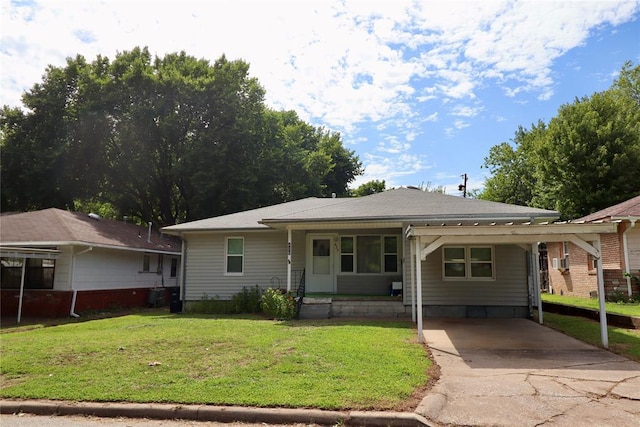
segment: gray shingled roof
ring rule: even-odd
[[[363,197],[327,199],[310,198],[263,208],[167,227],[163,230],[169,232],[244,229],[260,229],[290,223],[347,221],[351,222],[368,221],[379,221],[418,222],[423,221],[477,220],[488,221],[492,220],[509,221],[554,220],[559,217],[558,212],[520,206],[459,197],[405,188],[399,188]]]
[[[100,218],[96,219],[90,217],[86,214],[51,208],[38,211],[19,213],[7,213],[0,215],[0,242],[4,245],[32,247],[45,244],[66,243],[92,245],[127,249],[146,250],[161,252],[181,253],[181,241],[173,236],[163,236],[158,229],[153,229],[151,235],[151,243],[147,242],[148,230],[134,224]]]
[[[599,220],[604,220],[622,217],[640,217],[640,195],[615,205],[606,208],[581,218],[576,221],[585,221],[587,222]]]

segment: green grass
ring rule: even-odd
[[[203,315],[172,315],[165,312],[155,312],[46,327],[6,329],[0,337],[2,347],[0,396],[6,398],[39,398],[80,401],[116,401],[292,407],[312,407],[326,409],[395,409],[403,406],[417,389],[425,385],[430,364],[425,348],[417,343],[415,330],[410,322],[334,320],[276,322],[260,318],[218,317]]]
[[[544,312],[544,324],[582,341],[601,347],[601,342],[600,327],[599,323],[582,317],[569,316]],[[640,330],[608,327],[609,346],[609,350],[633,360],[640,362]]]
[[[542,300],[546,302],[558,303],[561,304],[599,310],[599,306],[598,299],[576,297],[564,296],[552,294],[542,294]],[[606,302],[605,305],[607,312],[624,315],[640,317],[640,302],[630,303],[622,303]]]

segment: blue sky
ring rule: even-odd
[[[267,89],[266,103],[275,109],[293,109],[307,122],[341,132],[345,146],[355,151],[366,169],[355,185],[374,179],[385,180],[388,187],[412,185],[444,186],[448,194],[457,195],[462,173],[469,175],[468,189],[480,188],[488,172],[480,167],[491,146],[511,139],[519,125],[529,128],[532,123],[553,118],[560,106],[609,87],[626,59],[640,64],[640,1],[349,1],[271,1],[221,0],[197,1],[72,1],[0,0],[2,12],[0,34],[0,103],[18,107],[22,93],[40,80],[47,65],[65,66],[65,58],[81,54],[92,61],[98,53],[113,58],[117,52],[145,45],[156,55],[185,50],[188,54],[214,61],[224,53],[228,59],[243,59],[251,65],[251,73]]]

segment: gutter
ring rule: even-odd
[[[164,254],[176,256],[182,252],[179,249],[173,250],[162,250],[146,248],[137,248],[125,246],[121,246],[102,244],[88,242],[78,241],[34,241],[27,244],[38,246],[86,246],[107,249],[149,253],[160,254]],[[15,246],[19,246],[24,247],[26,242],[22,241],[23,242],[3,242],[2,247]]]
[[[73,279],[75,268],[75,260],[77,256],[91,251],[94,249],[91,246],[77,253],[72,253],[70,281],[71,287],[72,292],[73,292],[71,305],[70,310],[70,316],[76,318],[80,317],[75,311],[75,307],[77,296],[77,290],[74,286],[74,277]]]

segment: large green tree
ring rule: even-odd
[[[493,147],[484,162],[493,174],[485,181],[485,187],[479,198],[559,210],[566,219],[580,217],[640,194],[640,66],[633,66],[628,61],[610,89],[562,106],[555,117],[546,125],[541,121],[530,130],[519,129],[512,144],[503,143]]]
[[[339,134],[309,125],[291,111],[274,111],[264,106],[264,90],[256,79],[249,75],[249,65],[243,61],[229,61],[223,56],[213,63],[192,57],[183,52],[154,57],[147,49],[137,48],[117,54],[113,61],[99,55],[91,64],[81,56],[68,59],[65,67],[48,67],[43,80],[23,95],[24,109],[4,107],[0,116],[2,210],[29,210],[54,206],[68,209],[105,205],[102,211],[136,218],[140,221],[152,220],[161,225],[229,213],[308,196],[326,196],[332,193],[345,194],[349,183],[362,172],[360,162],[353,152],[344,148]]]

